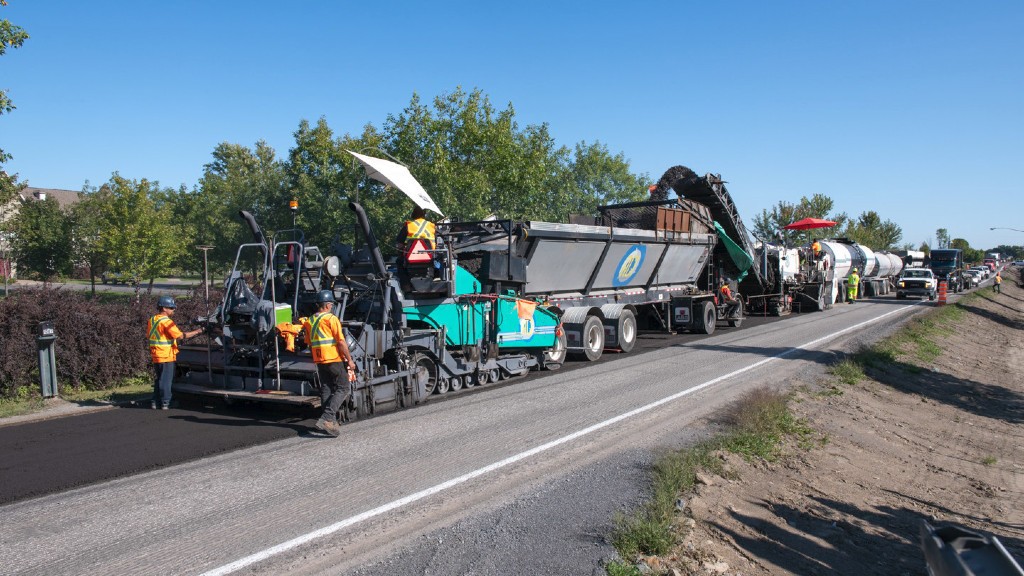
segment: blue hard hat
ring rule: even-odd
[[[157,306],[161,308],[167,308],[174,309],[176,308],[176,304],[172,296],[161,296],[158,300]]]
[[[325,303],[331,303],[336,302],[332,290],[322,290],[318,292],[316,299],[316,303],[320,304]]]

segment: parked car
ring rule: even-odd
[[[989,278],[991,271],[988,266],[982,266],[973,266],[969,269],[972,270],[977,271],[981,273],[981,279],[984,280]]]
[[[930,300],[935,300],[937,292],[938,283],[931,269],[924,268],[905,268],[897,281],[897,299],[904,299],[910,296],[920,297],[922,298],[926,297]]]
[[[1015,261],[1011,264],[1015,267],[1024,267],[1024,260],[1017,260],[1019,261]]]
[[[101,280],[102,284],[110,284],[114,285],[119,284],[131,285],[132,286],[137,285],[139,281],[137,277],[118,272],[105,271],[101,275]]]
[[[971,286],[976,287],[983,281],[982,272],[979,270],[971,269],[964,272],[970,278]]]

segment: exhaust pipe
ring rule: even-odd
[[[261,229],[253,216],[250,212],[241,209],[239,212],[240,217],[248,224],[253,236],[254,242],[266,244],[266,239]]]
[[[369,222],[364,210],[361,205],[355,202],[350,202],[349,207],[355,214],[359,225],[367,241],[367,245],[370,250],[372,264],[375,272],[382,278],[386,277],[387,271],[385,267],[382,255],[380,251],[374,235],[370,227]]]

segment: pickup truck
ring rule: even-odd
[[[938,282],[931,269],[924,268],[908,268],[903,270],[896,283],[897,288],[896,299],[904,299],[910,296],[920,297],[922,298],[926,297],[930,300],[935,300],[937,292],[937,288]]]

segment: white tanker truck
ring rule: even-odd
[[[869,248],[849,240],[840,238],[821,241],[822,250],[829,263],[830,273],[825,274],[824,298],[826,307],[832,304],[845,301],[846,295],[846,279],[852,268],[857,268],[861,284],[858,293],[864,296],[884,295],[890,293],[893,286],[892,282],[900,273],[904,266],[903,260],[897,255],[882,251],[876,253]]]

